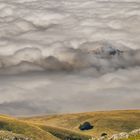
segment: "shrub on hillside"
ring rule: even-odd
[[[82,124],[80,124],[79,129],[83,131],[84,130],[89,130],[93,128],[93,124],[92,126],[89,122],[85,122]]]
[[[101,137],[103,137],[107,136],[107,133],[103,133],[102,132]]]

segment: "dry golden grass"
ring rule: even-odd
[[[110,135],[114,134],[115,133],[126,132],[130,132],[130,131],[135,129],[140,128],[140,110],[129,110],[131,111],[125,110],[127,111],[116,111],[98,112],[93,112],[83,113],[73,114],[57,115],[43,116],[27,118],[26,120],[31,121],[35,123],[39,123],[45,126],[51,126],[55,128],[62,128],[70,131],[72,130],[78,133],[84,134],[92,136],[99,136],[104,132],[109,134]],[[85,122],[86,121],[87,121],[94,125],[94,128],[88,131],[80,131],[78,128],[81,123]]]
[[[0,130],[11,131],[14,133],[18,134],[22,134],[28,137],[33,139],[34,140],[59,140],[48,132],[46,131],[45,131],[39,127],[30,123],[31,122],[25,122],[21,120],[16,119],[8,116],[0,115]]]
[[[23,118],[14,118],[4,115],[0,115],[0,130],[11,131],[14,133],[19,134],[23,134],[23,135],[33,139],[34,140],[56,140],[60,139],[63,140],[67,137],[75,138],[83,140],[88,140],[92,136],[99,137],[102,133],[106,133],[110,136],[113,134],[123,132],[130,132],[130,131],[135,129],[140,128],[140,110],[133,110],[127,111],[119,111],[95,112],[79,113],[75,114],[55,115],[43,116]],[[86,131],[80,131],[78,127],[81,124],[86,121],[87,121],[94,125],[94,128],[90,130]],[[134,137],[127,139],[130,140],[140,140],[140,136],[136,136],[138,137]]]

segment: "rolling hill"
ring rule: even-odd
[[[48,132],[45,131],[41,129],[37,126],[29,123],[30,122],[25,122],[8,116],[0,115],[0,130],[8,131],[12,132],[16,134],[22,134],[29,138],[29,139],[38,140],[57,140],[59,139],[53,136],[53,135]],[[7,133],[6,131],[5,133]]]
[[[129,132],[135,129],[136,129],[140,128],[140,110],[133,110],[127,111],[129,110],[123,111],[116,111],[98,112],[91,112],[85,113],[71,114],[59,115],[41,116],[28,118],[25,120],[31,121],[35,123],[39,123],[45,125],[54,127],[58,128],[62,128],[68,130],[72,130],[78,133],[80,133],[92,136],[99,136],[104,132],[111,136],[113,134],[123,132]],[[94,128],[88,131],[83,131],[79,130],[79,126],[84,122],[88,122],[87,121],[91,123],[94,127]]]
[[[113,134],[119,134],[123,132],[131,132],[132,130],[140,128],[140,110],[127,110],[125,111],[110,111],[102,112],[104,111],[96,112],[91,112],[83,113],[71,114],[51,115],[41,116],[18,118],[16,118],[4,115],[0,115],[0,138],[3,137],[15,137],[20,138],[20,137],[24,140],[24,138],[30,140],[88,140],[92,138],[99,137],[100,137],[102,133],[107,133],[110,138]],[[82,124],[85,122],[89,122],[93,127],[92,129],[83,131],[79,129],[80,124]],[[140,134],[136,134],[138,135],[132,135],[127,139],[121,139],[124,140],[140,140]],[[7,139],[10,140],[12,139]]]

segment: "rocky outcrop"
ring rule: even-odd
[[[132,131],[128,134],[131,136],[133,136],[140,135],[140,129],[136,129]]]
[[[140,135],[140,129],[136,129],[128,133],[126,132],[120,132],[122,133],[112,135],[110,138],[106,135],[102,136],[99,138],[98,139],[93,137],[90,139],[88,140],[119,140],[126,139],[127,140],[129,138],[134,137]]]
[[[12,133],[14,132],[4,131],[1,130],[0,133],[0,140],[33,140],[23,135]]]
[[[123,132],[121,133],[112,135],[112,137],[108,140],[114,140],[127,139],[129,138],[129,134],[125,132]]]
[[[108,139],[111,140],[116,140],[127,139],[131,137],[136,137],[134,136],[140,135],[140,129],[136,129],[128,133],[126,132],[120,132],[122,133],[112,135],[112,137]]]

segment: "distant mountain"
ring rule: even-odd
[[[119,55],[124,52],[130,50],[131,50],[131,49],[121,44],[117,44],[109,43],[102,41],[104,42],[90,42],[84,43],[80,46],[80,50],[84,51],[82,52],[87,52],[91,54],[95,54],[100,56],[103,57],[101,56]]]

